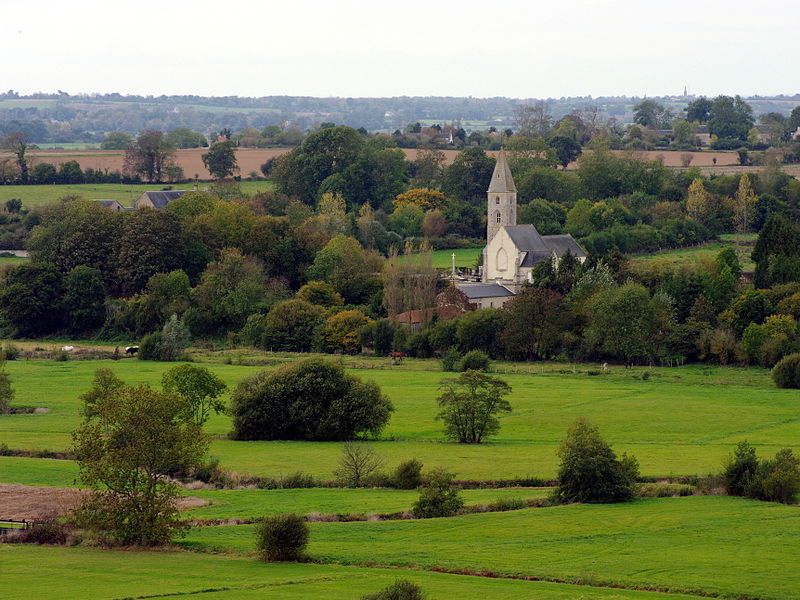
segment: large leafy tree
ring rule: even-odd
[[[76,332],[85,332],[95,330],[103,325],[105,318],[105,293],[102,273],[97,269],[83,265],[74,268],[65,278],[65,284],[64,307],[67,313],[70,329]]]
[[[192,298],[199,314],[192,318],[193,329],[210,333],[221,333],[227,331],[241,329],[250,314],[259,312],[265,308],[266,292],[264,271],[256,259],[244,256],[238,249],[227,249],[222,252],[218,261],[211,263],[203,274],[199,285],[193,290]]]
[[[620,459],[600,435],[599,430],[581,417],[569,427],[566,438],[558,451],[561,462],[558,473],[555,497],[562,502],[608,503],[630,500],[634,493],[634,485],[638,476],[638,463],[634,457],[628,457],[624,453]]]
[[[469,370],[463,373],[456,379],[447,380],[442,383],[443,392],[437,399],[440,410],[436,418],[444,422],[446,436],[460,443],[481,443],[485,438],[495,434],[500,430],[499,413],[511,411],[511,405],[505,398],[511,391],[510,386],[503,380],[489,376],[478,371]]]
[[[520,359],[549,359],[554,357],[561,351],[563,334],[569,330],[571,315],[564,303],[562,295],[555,291],[544,288],[526,287],[502,308],[507,318],[502,335],[504,349],[509,356]]]
[[[687,121],[705,123],[708,121],[710,114],[712,105],[712,101],[704,96],[702,96],[690,102],[686,108],[686,117]]]
[[[447,196],[475,204],[483,204],[486,199],[486,191],[490,182],[495,162],[493,158],[487,155],[483,149],[476,147],[472,147],[464,150],[455,158],[452,164],[444,169],[442,190]]]
[[[166,138],[163,132],[156,130],[146,130],[141,132],[135,141],[126,151],[124,164],[126,172],[144,177],[149,182],[160,182],[168,167],[173,164],[174,152],[175,148]]]
[[[647,289],[636,283],[628,283],[622,286],[609,288],[596,293],[587,304],[588,325],[585,331],[585,339],[589,349],[601,356],[623,361],[627,364],[647,362],[655,357],[670,325],[670,307],[665,306],[656,298],[651,297]]]
[[[394,406],[373,381],[363,381],[348,373],[339,364],[319,359],[310,359],[285,365],[276,371],[263,371],[241,382],[232,395],[233,438],[243,440],[272,439],[297,440],[348,440],[364,434],[378,435],[387,422]]]
[[[184,241],[178,217],[169,212],[150,209],[142,209],[126,215],[120,236],[116,241],[116,273],[117,289],[124,294],[132,294],[144,288],[150,277],[157,273],[166,273],[181,267],[184,254]]]
[[[169,476],[176,472],[189,473],[202,462],[208,447],[208,440],[187,409],[187,400],[180,395],[156,391],[146,386],[130,386],[114,384],[103,386],[87,397],[84,423],[73,433],[73,446],[83,483],[94,490],[79,509],[79,517],[87,525],[104,533],[119,543],[152,546],[167,543],[183,528],[178,509],[177,502],[181,495],[180,488]]]
[[[748,133],[754,124],[752,107],[739,96],[732,97],[721,95],[713,100],[709,113],[709,119],[708,124],[710,133],[724,139],[737,139],[743,141],[747,140]]]
[[[15,163],[18,170],[19,181],[24,184],[29,183],[29,165],[27,157],[27,152],[28,148],[27,137],[23,131],[12,131],[0,138],[0,149],[8,150],[13,154]]]
[[[52,333],[64,325],[63,301],[64,283],[62,274],[52,265],[47,263],[31,263],[14,267],[7,272],[4,284],[0,290],[0,306],[6,319],[13,327],[18,335],[26,337],[35,337]]]
[[[123,228],[123,214],[106,208],[94,202],[82,200],[59,203],[44,210],[40,224],[33,228],[28,241],[31,257],[34,262],[45,262],[53,264],[64,274],[81,265],[97,269],[101,272],[106,283],[111,283],[116,267],[116,250]]]
[[[194,423],[202,427],[208,419],[212,411],[218,414],[225,410],[225,404],[221,397],[227,386],[220,378],[207,368],[189,364],[184,364],[172,368],[165,372],[161,379],[164,391],[178,394],[186,400],[188,404],[187,408]]]
[[[235,150],[235,144],[230,140],[214,142],[207,152],[202,155],[202,161],[208,170],[215,179],[225,179],[230,177],[239,170]]]

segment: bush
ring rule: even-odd
[[[416,459],[411,459],[400,463],[396,468],[392,477],[393,486],[399,489],[405,489],[409,490],[418,488],[422,482],[422,478],[421,474],[423,463]]]
[[[800,353],[794,353],[786,356],[777,363],[772,370],[772,377],[774,381],[779,388],[787,388],[796,389],[800,388]]]
[[[485,371],[489,370],[489,357],[487,353],[480,350],[471,350],[464,355],[459,364],[459,370],[463,372],[468,370]]]
[[[157,332],[144,336],[139,343],[138,360],[159,360],[161,349],[161,332]]]
[[[12,386],[10,377],[5,370],[4,363],[0,362],[0,414],[8,413],[11,409],[11,403],[13,402],[15,393]]]
[[[338,466],[334,473],[338,481],[348,487],[360,487],[381,468],[383,461],[370,446],[348,442],[344,445]]]
[[[511,412],[511,405],[505,398],[511,391],[510,386],[499,378],[494,378],[478,371],[470,370],[463,373],[456,379],[442,381],[443,392],[437,399],[440,410],[435,419],[444,421],[446,437],[461,443],[480,443],[485,438],[499,432],[500,424],[497,415],[502,412]]]
[[[4,345],[2,352],[4,360],[11,361],[17,360],[21,352],[20,348],[13,344],[7,343],[9,344]]]
[[[456,348],[451,348],[446,351],[442,358],[442,367],[445,372],[454,372],[460,369],[461,355]]]
[[[270,517],[256,525],[256,548],[260,558],[266,562],[298,561],[304,559],[309,537],[309,527],[302,517],[292,514],[286,514]]]
[[[726,491],[729,495],[744,496],[749,488],[758,468],[758,460],[756,454],[755,448],[745,441],[741,441],[737,446],[733,454],[726,462],[723,473],[723,478]]]
[[[800,459],[788,448],[780,450],[773,459],[758,460],[755,449],[745,441],[738,444],[732,456],[727,460],[723,474],[726,491],[729,495],[743,496],[761,500],[787,503],[792,503],[800,489]]]
[[[397,580],[392,584],[380,591],[375,593],[362,596],[362,600],[425,600],[425,595],[419,586],[407,580]]]
[[[45,521],[37,521],[32,527],[22,530],[14,537],[13,541],[19,543],[23,543],[47,545],[62,545],[66,543],[68,535],[67,528],[62,524],[54,520],[47,520]]]
[[[748,497],[787,504],[794,502],[795,497],[800,489],[800,459],[794,455],[791,449],[786,448],[777,452],[773,460],[761,460],[755,477],[748,490]]]
[[[242,440],[348,440],[364,434],[378,435],[388,421],[394,406],[374,382],[362,380],[346,372],[341,365],[321,359],[309,359],[285,365],[274,371],[263,371],[242,381],[232,394],[231,409],[233,420],[232,438]]]
[[[629,457],[624,454],[620,460],[611,448],[602,438],[597,428],[581,418],[573,424],[559,450],[561,461],[558,473],[555,499],[560,502],[604,503],[626,501],[634,496],[634,485],[638,475],[638,463],[634,457]]]
[[[412,511],[414,515],[419,518],[448,517],[456,514],[464,505],[459,489],[454,486],[454,475],[442,469],[436,469],[429,474],[420,492],[420,496],[413,506]]]

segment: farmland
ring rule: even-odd
[[[0,545],[4,574],[4,598],[48,597],[60,592],[90,598],[198,593],[214,598],[301,598],[323,594],[331,598],[354,598],[403,577],[419,583],[432,598],[679,598],[702,594],[790,599],[799,584],[790,565],[800,531],[800,512],[794,507],[722,497],[644,499],[622,505],[578,505],[481,513],[441,519],[311,523],[310,564],[263,565],[254,559],[252,525],[199,526],[173,548],[157,552]],[[468,446],[445,442],[435,417],[438,382],[444,377],[438,361],[410,359],[398,367],[375,357],[342,357],[350,373],[376,381],[397,407],[385,432],[372,445],[391,470],[399,461],[416,456],[428,469],[442,465],[455,471],[459,479],[486,480],[520,477],[553,478],[557,464],[556,450],[569,422],[581,415],[596,423],[616,449],[637,455],[644,476],[699,475],[717,471],[737,440],[749,439],[765,456],[797,443],[800,426],[796,392],[775,389],[766,370],[699,366],[647,369],[612,368],[601,376],[588,365],[494,363],[494,371],[511,385],[513,412],[502,419],[500,434],[487,444]],[[95,368],[109,367],[126,382],[156,385],[170,364],[131,359],[54,361],[37,359],[10,361],[6,366],[17,393],[15,405],[47,408],[44,413],[7,415],[0,418],[0,442],[12,449],[60,451],[69,447],[70,433],[80,421],[79,395],[89,387]],[[395,514],[408,511],[418,495],[414,490],[325,488],[299,489],[187,489],[183,493],[205,504],[187,509],[184,516],[197,522],[243,520],[289,512],[307,515],[352,515]],[[226,438],[231,426],[228,415],[215,415],[206,426],[213,437],[211,453],[228,472],[277,477],[301,471],[325,480],[332,479],[342,444],[331,442],[238,442]],[[76,464],[70,460],[0,456],[0,483],[62,488],[80,486]],[[257,370],[296,360],[297,356],[244,349],[237,351],[193,351],[194,359],[217,373],[230,387]],[[549,493],[548,488],[510,487],[463,490],[466,506],[502,501],[543,500]],[[504,576],[498,579],[434,572],[491,572]],[[41,342],[18,342],[23,349],[54,344]],[[53,583],[66,573],[75,573],[56,589]]]
[[[377,382],[397,407],[381,439],[373,444],[389,466],[414,456],[429,466],[451,468],[461,479],[553,478],[557,465],[556,450],[569,423],[581,415],[596,423],[617,449],[637,455],[644,476],[696,475],[715,471],[736,442],[747,439],[770,453],[783,446],[796,446],[800,427],[796,392],[775,389],[766,370],[716,367],[652,368],[649,380],[641,380],[642,370],[611,369],[610,375],[590,376],[585,366],[574,373],[564,365],[528,368],[528,373],[514,372],[514,366],[498,363],[497,368],[510,371],[502,377],[511,384],[513,412],[502,419],[501,435],[486,444],[465,447],[444,442],[440,423],[435,420],[437,387],[443,376],[436,361],[407,361],[400,367],[390,367],[385,359],[352,360],[352,373]],[[127,359],[120,361],[14,361],[6,365],[17,391],[18,405],[48,408],[48,413],[11,415],[0,420],[0,441],[14,449],[59,451],[70,446],[70,434],[80,421],[79,395],[89,387],[95,368],[109,366],[126,382],[157,384],[168,365]],[[226,439],[231,427],[228,415],[216,415],[206,425],[213,438],[211,451],[230,472],[263,476],[279,476],[301,471],[330,480],[342,445],[334,442],[243,442]],[[253,366],[213,364],[212,369],[231,386],[259,368]]]
[[[85,199],[111,199],[119,201],[123,206],[130,206],[144,191],[155,191],[165,189],[165,184],[59,184],[55,185],[14,185],[0,186],[0,203],[13,198],[22,200],[23,206],[29,209],[51,204],[66,196],[79,196]],[[270,190],[274,187],[270,181],[242,181],[239,185],[244,193],[249,195],[262,191]],[[185,183],[168,186],[174,189],[183,189],[192,190],[195,186],[201,190],[208,187],[208,183],[202,184]]]
[[[754,263],[750,257],[757,235],[751,234],[740,236],[733,234],[725,234],[720,237],[719,241],[711,242],[692,247],[675,249],[656,253],[635,255],[631,257],[631,263],[634,269],[642,267],[672,268],[678,265],[695,266],[705,261],[713,261],[719,252],[727,247],[734,247],[744,273],[752,273],[754,269]]]

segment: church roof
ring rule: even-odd
[[[488,189],[488,193],[503,192],[515,192],[517,191],[514,183],[510,168],[506,159],[505,152],[501,149],[497,157],[496,163],[490,184]]]
[[[548,253],[550,250],[543,238],[538,232],[533,225],[515,225],[513,226],[506,226],[505,230],[519,251],[523,252],[540,253]]]
[[[555,235],[542,236],[543,240],[559,258],[569,252],[574,257],[579,258],[588,256],[585,251],[570,234]]]
[[[496,283],[475,283],[473,284],[457,284],[457,289],[463,293],[470,300],[476,299],[502,297],[506,297],[515,295],[508,288]]]

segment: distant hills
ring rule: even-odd
[[[262,128],[268,125],[294,124],[304,130],[327,121],[362,128],[371,131],[392,131],[418,121],[424,124],[459,122],[468,132],[477,129],[514,127],[514,111],[518,106],[540,101],[536,99],[449,97],[326,98],[298,96],[271,96],[261,97],[147,96],[123,95],[117,93],[74,95],[61,92],[23,95],[10,91],[0,95],[0,134],[13,130],[23,130],[33,143],[99,142],[108,131],[124,131],[133,134],[148,128],[167,130],[185,126],[207,134],[226,128],[237,131],[250,127]],[[622,97],[581,97],[546,99],[547,110],[556,119],[573,111],[596,107],[600,116],[626,122],[632,121],[632,108],[642,98]],[[800,94],[769,97],[756,96],[745,98],[753,107],[756,115],[772,111],[787,114],[800,103]],[[654,98],[678,114],[694,96],[678,95]]]

